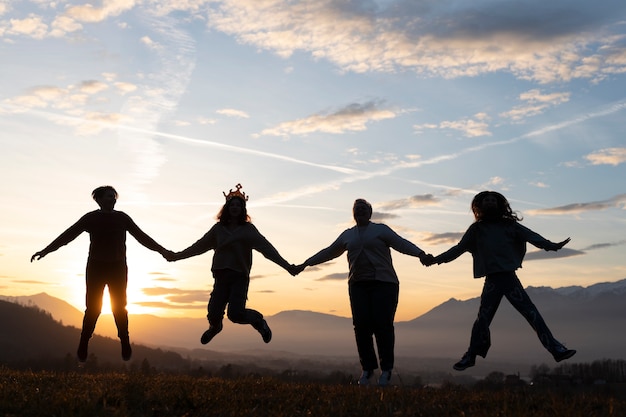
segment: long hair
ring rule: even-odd
[[[515,221],[520,221],[524,218],[520,214],[512,210],[508,201],[502,194],[494,191],[482,191],[473,198],[471,205],[471,209],[477,221],[483,220],[488,217],[491,218],[503,219]],[[497,202],[497,212],[493,214],[483,212],[482,205],[483,200],[488,196],[492,196],[496,198]]]
[[[245,200],[239,197],[233,197],[228,199],[220,210],[216,217],[220,223],[228,223],[231,219],[230,211],[229,210],[230,204],[236,199],[240,202],[242,206],[242,210],[239,216],[235,219],[237,224],[243,224],[251,221],[251,219],[247,212],[246,204]]]

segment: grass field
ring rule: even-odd
[[[346,416],[398,417],[403,416],[438,417],[455,416],[544,417],[587,417],[626,416],[626,399],[607,386],[601,387],[538,388],[529,386],[481,390],[452,386],[437,389],[389,387],[384,389],[373,387],[367,388],[351,385],[336,385],[281,382],[271,378],[245,378],[233,380],[182,375],[127,373],[92,374],[76,372],[65,373],[17,371],[0,368],[0,417],[17,416],[152,416],[156,417],[177,416],[274,416],[278,417],[317,416],[341,417]]]

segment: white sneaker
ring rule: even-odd
[[[392,373],[392,370],[385,370],[387,371],[382,371],[382,372],[378,380],[378,386],[384,387],[388,385],[390,381]]]
[[[374,375],[373,371],[371,371],[363,370],[361,375],[358,381],[358,385],[362,386],[366,386],[370,385]]]

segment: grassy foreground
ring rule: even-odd
[[[158,416],[274,416],[278,417],[317,416],[365,416],[388,417],[411,416],[429,417],[462,416],[541,417],[545,416],[588,417],[626,416],[626,400],[606,387],[600,390],[591,388],[541,389],[526,387],[491,390],[467,389],[453,386],[437,389],[390,387],[383,389],[344,385],[332,385],[282,382],[269,378],[248,378],[235,380],[167,374],[145,375],[138,373],[111,373],[105,374],[33,372],[0,369],[0,416]]]

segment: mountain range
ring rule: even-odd
[[[235,354],[251,357],[257,356],[313,358],[320,360],[352,360],[358,366],[351,319],[312,311],[289,310],[265,317],[275,334],[270,344],[264,344],[259,334],[249,326],[238,325],[225,321],[224,330],[207,346],[200,345],[199,337],[207,327],[206,317],[184,318],[166,318],[149,315],[130,315],[131,341],[150,347],[169,350],[194,359],[215,359],[227,354]],[[603,359],[626,359],[626,279],[615,282],[600,283],[586,287],[573,286],[554,289],[549,287],[530,287],[526,289],[557,339],[579,353],[570,361],[587,362]],[[460,300],[452,298],[413,320],[395,322],[397,367],[429,367],[435,370],[445,365],[446,369],[465,352],[473,322],[479,306],[479,298]],[[486,359],[478,358],[477,365],[471,372],[505,366],[513,371],[544,363],[551,367],[556,365],[549,353],[543,348],[532,329],[507,301],[503,300],[491,326],[492,347]],[[83,313],[62,300],[41,293],[28,296],[10,297],[0,296],[4,300],[25,305],[33,305],[50,313],[53,318],[67,326],[81,327]],[[95,332],[115,339],[116,331],[112,315],[102,315]]]

